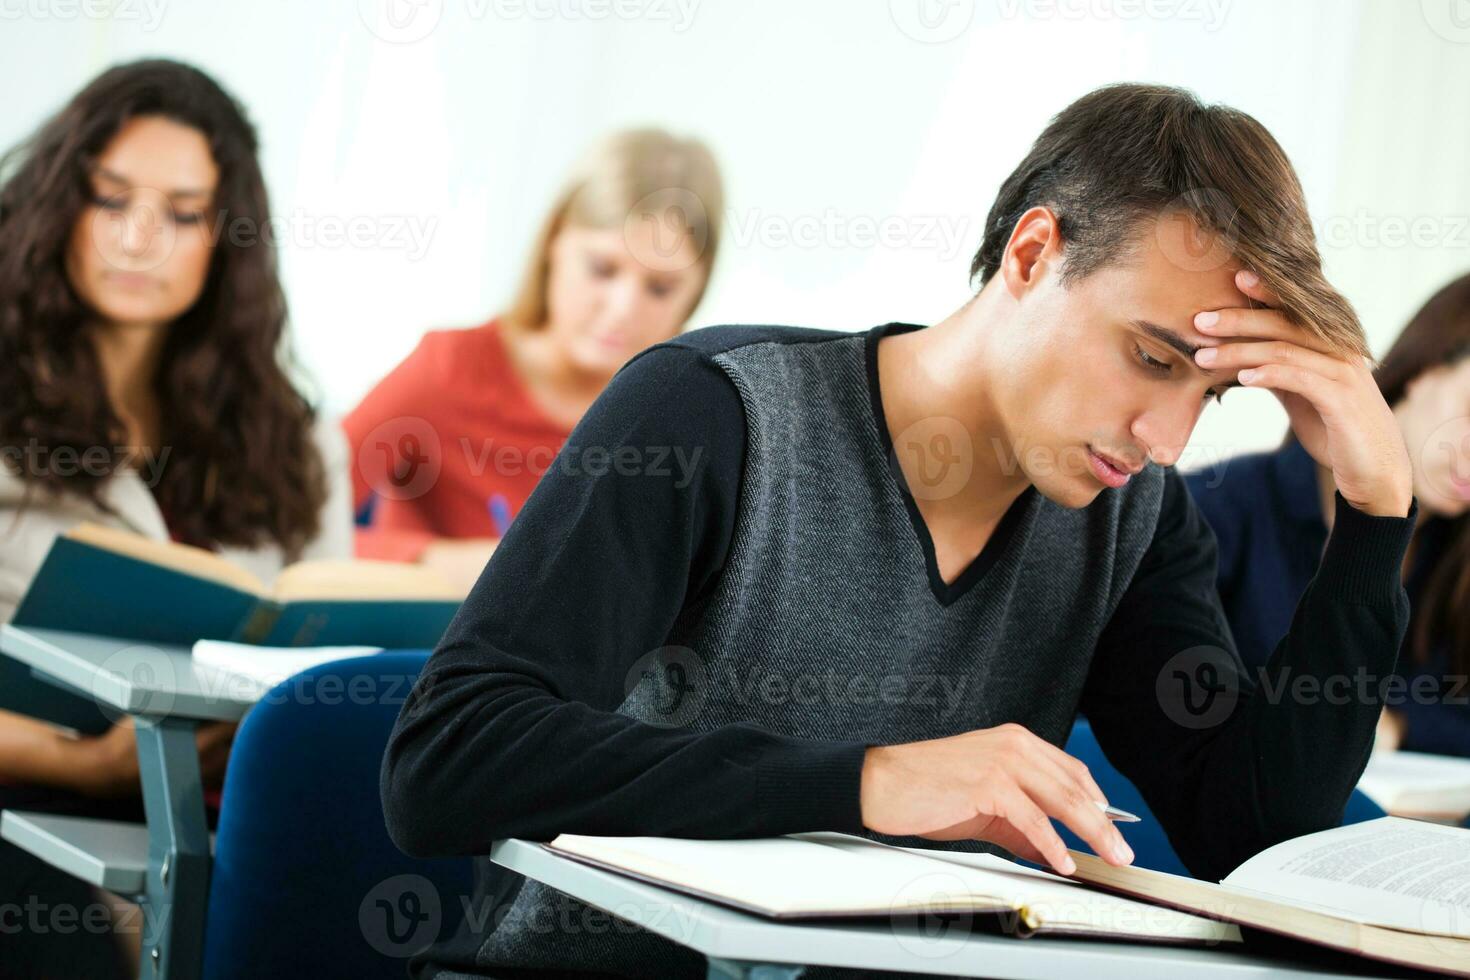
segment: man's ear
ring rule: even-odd
[[[1032,288],[1048,271],[1054,274],[1061,264],[1062,246],[1059,220],[1051,209],[1043,206],[1037,206],[1029,209],[1018,219],[1001,259],[1000,271],[1007,290],[1016,300]]]

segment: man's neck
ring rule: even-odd
[[[946,319],[927,328],[884,338],[877,348],[879,385],[888,430],[907,483],[913,488],[923,476],[919,468],[933,462],[925,457],[929,434],[954,426],[950,421],[936,428],[932,420],[955,420],[968,436],[968,445],[953,445],[953,451],[970,455],[972,466],[969,478],[951,494],[931,495],[916,500],[927,521],[959,518],[992,526],[1030,484],[1013,453],[995,398],[996,388],[991,382],[990,371],[999,362],[987,346],[998,331],[986,328],[997,316],[995,291],[985,290]]]

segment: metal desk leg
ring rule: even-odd
[[[194,980],[202,974],[202,945],[208,895],[210,851],[195,733],[197,721],[180,718],[144,719],[135,719],[142,789],[149,836],[149,865],[143,905],[143,929],[140,980]]]
[[[805,966],[785,964],[762,964],[744,961],[722,959],[710,957],[707,980],[797,980],[805,971]]]

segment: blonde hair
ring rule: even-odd
[[[719,168],[711,151],[698,140],[678,138],[659,128],[642,128],[615,132],[595,145],[577,164],[555,200],[536,237],[528,263],[514,297],[501,317],[516,329],[537,329],[548,320],[547,290],[551,245],[565,227],[622,228],[638,214],[669,213],[681,221],[698,254],[697,264],[712,270],[719,243],[725,199]],[[686,313],[686,318],[698,306],[708,281],[707,275]]]

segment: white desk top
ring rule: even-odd
[[[1417,976],[1385,964],[1363,959],[1361,973],[1336,973],[1227,949],[1209,949],[1047,937],[1019,938],[966,933],[949,936],[924,935],[914,924],[862,923],[779,923],[582,864],[551,852],[536,843],[510,839],[496,843],[490,853],[492,861],[704,954],[723,959],[1029,980],[1081,977],[1115,980],[1181,976],[1211,980]]]
[[[39,628],[24,629],[7,624],[0,626],[0,650],[45,675],[57,679],[106,706],[123,713],[156,717],[171,716],[216,721],[238,721],[262,694],[258,685],[247,679],[194,662],[189,648]]]

